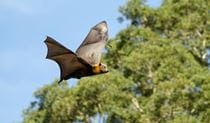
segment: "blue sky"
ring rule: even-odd
[[[120,24],[116,18],[122,15],[118,11],[118,7],[127,2],[124,0],[105,0],[101,1],[95,0],[90,1],[80,0],[71,1],[69,0],[54,0],[53,2],[50,0],[0,0],[0,98],[0,121],[4,123],[12,123],[21,121],[22,110],[26,108],[33,99],[33,92],[44,85],[52,82],[57,77],[59,77],[59,69],[56,63],[45,59],[47,50],[45,45],[43,42],[47,35],[51,36],[69,48],[75,51],[88,32],[90,28],[100,21],[105,20],[108,22],[110,37],[114,37],[119,31],[127,26],[127,22]],[[160,4],[160,0],[149,0],[149,5],[157,6]],[[76,80],[69,80],[70,83]]]

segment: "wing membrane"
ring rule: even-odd
[[[77,57],[77,55],[73,52],[62,45],[55,40],[49,37],[47,37],[47,38],[44,42],[46,43],[48,50],[47,56],[46,58],[53,60],[59,65],[60,69],[60,73],[61,73],[60,77],[60,81],[65,80],[63,79],[68,79],[68,78],[76,76],[73,74],[76,72],[78,73],[79,70],[87,70],[85,69],[92,67],[82,59]],[[83,76],[82,74],[81,76]]]
[[[85,60],[90,64],[97,64],[99,63],[101,58],[102,50],[104,47],[108,38],[108,32],[107,23],[104,21],[101,22],[93,27],[90,31],[85,39],[79,47],[76,52],[77,55]]]

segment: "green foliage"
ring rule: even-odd
[[[89,122],[89,117],[94,116],[98,113],[102,115],[102,114],[107,113],[114,113],[118,114],[123,115],[121,111],[128,110],[127,107],[129,107],[132,95],[128,96],[126,95],[131,94],[131,88],[132,82],[126,79],[118,72],[113,70],[113,71],[109,73],[102,76],[101,75],[89,78],[85,78],[80,80],[76,87],[69,88],[66,83],[62,83],[62,85],[58,85],[56,80],[52,85],[47,85],[40,89],[35,92],[35,96],[37,100],[31,103],[31,107],[24,111],[25,118],[24,121],[26,123],[40,123],[44,122],[55,123],[72,122],[77,120],[82,121]]]
[[[98,114],[102,116],[106,115],[108,123],[119,123],[123,122],[130,123],[137,123],[141,122],[150,123],[166,122],[173,123],[206,123],[210,121],[210,73],[207,61],[207,48],[210,48],[210,11],[209,13],[210,3],[208,0],[164,0],[162,4],[159,8],[152,8],[145,4],[145,0],[129,0],[126,5],[120,7],[120,11],[126,19],[130,20],[131,24],[125,29],[120,31],[117,36],[109,41],[111,48],[107,48],[107,52],[104,57],[103,61],[107,63],[111,71],[107,74],[91,77],[81,79],[75,87],[69,87],[65,82],[61,85],[57,85],[57,81],[50,85],[46,85],[35,92],[36,101],[32,102],[30,107],[24,111],[24,123],[40,123],[44,122],[55,123],[61,123],[77,121],[90,122],[90,118]]]

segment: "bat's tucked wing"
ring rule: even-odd
[[[86,45],[99,42],[105,40],[109,39],[108,38],[108,30],[106,21],[103,21],[99,23],[93,27],[92,27],[90,31],[83,42],[82,43],[77,50],[83,46]]]
[[[46,58],[53,60],[58,63],[58,64],[60,68],[61,75],[60,76],[60,81],[65,80],[71,78],[79,78],[91,73],[88,73],[91,68],[91,64],[90,66],[87,62],[80,58],[74,53],[73,52],[62,45],[55,40],[49,37],[47,37],[47,38],[45,41],[46,44],[48,49],[47,57]]]
[[[78,56],[82,58],[88,62],[88,63],[93,65],[94,64],[98,64],[100,62],[102,50],[104,47],[108,38],[108,32],[107,23],[104,21],[101,22],[93,27],[90,31],[85,39],[79,47],[76,52]]]

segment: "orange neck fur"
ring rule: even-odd
[[[100,73],[101,73],[100,65],[99,64],[95,64],[95,66],[94,64],[92,69],[93,73],[97,74]]]

